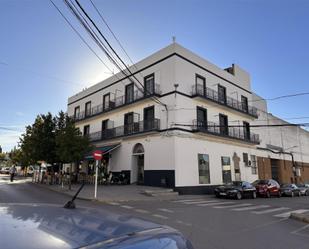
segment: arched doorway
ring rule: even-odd
[[[132,154],[133,158],[132,159],[131,182],[131,183],[144,184],[144,153],[145,153],[143,145],[141,143],[137,143],[133,148]]]

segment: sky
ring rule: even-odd
[[[309,92],[309,85],[307,78],[309,70],[309,14],[309,1],[304,0],[143,0],[92,0],[119,39],[134,62],[138,61],[170,44],[174,35],[178,43],[220,67],[224,68],[236,63],[250,73],[252,90],[264,98],[271,98],[283,95],[305,92]],[[61,110],[66,111],[68,97],[112,75],[111,73],[85,45],[63,19],[49,0],[0,0],[0,129],[0,144],[4,151],[9,151],[16,145],[26,125],[31,125],[38,114],[50,112],[55,115]],[[270,112],[291,122],[309,122],[309,118],[290,119],[296,117],[309,117],[308,104],[309,95],[267,102]],[[90,40],[61,0],[52,0],[102,58],[108,63],[104,55]],[[80,0],[80,2],[94,19],[119,53],[124,56],[102,21],[98,16],[88,0]]]

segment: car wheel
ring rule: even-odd
[[[220,195],[219,194],[215,194],[216,197],[219,198],[220,198]]]
[[[291,197],[294,197],[294,192],[292,192],[291,195]]]
[[[266,197],[269,198],[271,197],[271,195],[269,191],[266,192]]]
[[[256,199],[257,197],[257,195],[255,191],[253,191],[252,194],[252,199]]]
[[[241,192],[237,192],[236,197],[237,200],[241,200],[242,199],[242,195]]]

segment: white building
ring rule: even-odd
[[[271,152],[256,150],[260,145],[259,135],[254,134],[250,129],[250,125],[258,118],[258,109],[249,105],[264,101],[252,101],[260,98],[251,92],[250,75],[238,66],[233,64],[230,68],[222,69],[177,44],[174,43],[130,67],[135,76],[144,86],[146,90],[142,89],[136,79],[125,77],[121,72],[69,98],[68,103],[68,114],[75,117],[76,125],[84,135],[89,134],[91,140],[97,147],[106,153],[104,163],[108,170],[114,172],[123,172],[129,176],[131,184],[136,182],[147,185],[174,187],[182,193],[195,192],[208,192],[216,185],[235,180],[246,180],[252,182],[258,178],[257,156],[267,157]],[[84,171],[87,163],[84,163]]]

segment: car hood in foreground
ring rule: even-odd
[[[34,249],[38,248],[42,249],[57,248],[75,248],[87,246],[86,248],[129,248],[136,243],[143,241],[151,241],[159,238],[162,246],[158,247],[158,243],[155,248],[170,248],[163,244],[165,238],[167,243],[171,243],[168,239],[175,237],[174,242],[176,246],[171,248],[187,249],[192,249],[190,242],[184,239],[180,233],[173,229],[141,219],[130,216],[120,215],[106,211],[89,208],[65,209],[59,206],[53,205],[19,204],[9,205],[0,205],[0,214],[1,224],[0,228],[1,240],[1,248],[12,249],[20,248],[27,249]],[[154,248],[149,244],[146,248]],[[133,246],[132,248],[139,248]]]

